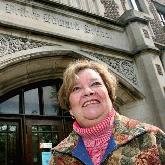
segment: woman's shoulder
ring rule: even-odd
[[[150,132],[160,132],[164,133],[160,128],[151,124],[148,124],[135,119],[129,118],[120,114],[116,113],[115,122],[116,126],[120,128],[122,128],[128,131],[129,130],[136,130],[140,129],[141,131]]]
[[[165,133],[159,128],[153,125],[144,123],[134,119],[131,119],[125,116],[121,115],[117,113],[115,119],[114,132],[115,138],[116,138],[118,143],[125,143],[130,140],[134,138],[147,133],[149,135],[157,137],[161,137],[160,136],[165,138]]]
[[[70,135],[63,140],[56,146],[53,148],[52,147],[53,152],[69,153],[70,153],[76,145],[79,137],[77,133],[73,131],[69,134]]]

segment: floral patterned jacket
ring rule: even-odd
[[[109,143],[102,160],[100,165],[165,165],[165,134],[158,128],[151,125],[145,124],[118,114],[116,112],[114,124],[113,134],[110,139]],[[82,139],[77,133],[73,131],[70,135],[54,148],[53,154],[49,165],[93,165],[93,164],[87,152]]]

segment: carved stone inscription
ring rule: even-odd
[[[6,2],[6,4],[4,1],[4,5],[6,13],[12,14],[23,17],[28,18],[34,19],[37,20],[40,18],[40,15],[38,11],[29,7],[18,5],[17,5],[13,3]]]
[[[109,24],[105,22],[104,26],[99,20],[88,17],[78,15],[74,15],[66,11],[59,10],[55,6],[49,9],[42,6],[37,6],[30,4],[31,2],[29,1],[25,3],[17,3],[14,1],[0,0],[0,23],[2,22],[7,25],[12,25],[26,29],[44,33],[57,36],[63,37],[76,40],[94,44],[106,47],[127,51],[131,51],[127,35],[124,30],[120,26],[114,25]],[[114,28],[117,27],[117,29]]]
[[[30,7],[12,3],[10,2],[3,2],[3,5],[5,9],[5,13],[13,15],[14,14],[15,16],[22,17],[30,19],[37,21],[41,21],[44,23],[50,24],[55,26],[62,27],[69,29],[71,29],[94,35],[98,37],[106,38],[107,39],[111,39],[112,37],[109,30],[108,30],[104,28],[87,23],[82,21],[76,20],[75,19],[60,15],[59,14],[45,11],[41,11],[41,10]]]

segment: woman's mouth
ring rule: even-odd
[[[85,102],[84,102],[82,107],[87,107],[88,105],[95,104],[99,104],[101,102],[95,99],[93,100],[89,100]]]

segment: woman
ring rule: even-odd
[[[102,164],[107,165],[126,165],[124,164],[132,165],[158,165],[165,164],[165,135],[159,128],[136,121],[120,115],[114,110],[113,105],[115,98],[115,93],[117,84],[116,79],[108,70],[106,66],[92,61],[76,61],[69,65],[64,74],[63,84],[62,85],[59,92],[59,102],[62,108],[67,109],[75,120],[73,124],[73,132],[65,139],[53,149],[53,155],[50,164],[53,165],[98,165]]]

